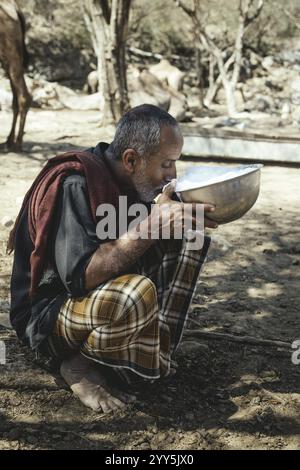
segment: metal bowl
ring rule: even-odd
[[[188,203],[194,202],[199,203],[210,203],[216,206],[215,211],[209,214],[209,218],[215,221],[219,224],[223,224],[231,222],[240,218],[252,207],[258,198],[260,187],[260,170],[263,165],[247,165],[226,169],[222,172],[216,171],[216,167],[204,167],[202,172],[207,175],[217,173],[216,177],[207,177],[208,184],[203,183],[203,175],[201,175],[201,169],[190,169],[178,183],[176,187],[176,192],[179,192],[182,201]],[[199,182],[197,188],[197,174],[199,174]]]

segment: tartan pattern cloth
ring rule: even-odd
[[[202,250],[198,251],[187,250],[186,240],[177,240],[159,241],[148,250],[128,273],[101,284],[82,298],[68,298],[62,306],[53,331],[47,341],[48,351],[53,357],[63,359],[77,351],[96,362],[113,368],[115,373],[128,383],[132,383],[137,375],[145,379],[156,379],[167,376],[170,371],[171,359],[179,344],[187,318],[188,311],[199,274],[205,260],[211,239],[206,236]]]

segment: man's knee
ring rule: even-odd
[[[133,289],[133,293],[137,298],[144,297],[149,299],[149,301],[156,301],[157,297],[157,294],[156,287],[153,281],[149,278],[143,275],[135,274],[137,275],[133,275],[132,284]]]
[[[139,308],[143,308],[149,312],[157,307],[157,292],[156,287],[152,280],[147,277],[142,275],[136,274],[137,275],[132,275],[132,277],[129,281],[128,285],[129,289],[125,289],[129,295],[127,299],[130,304],[134,303],[134,304],[139,306]]]

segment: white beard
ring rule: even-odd
[[[161,190],[160,188],[154,188],[146,176],[142,172],[140,173],[133,178],[133,183],[141,201],[146,202],[152,202],[157,195],[158,195]]]

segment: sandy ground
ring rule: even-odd
[[[9,229],[0,225],[0,338],[6,345],[6,365],[0,363],[0,449],[255,449],[300,449],[300,366],[292,363],[292,341],[300,339],[299,316],[300,291],[299,275],[300,251],[299,244],[300,226],[299,195],[300,168],[265,166],[262,171],[261,194],[254,208],[239,221],[220,227],[216,232],[209,258],[201,275],[190,313],[189,329],[269,340],[286,342],[282,347],[235,342],[214,337],[197,339],[187,335],[177,354],[179,368],[176,376],[139,389],[139,400],[132,408],[110,415],[100,415],[87,409],[73,397],[55,371],[45,361],[38,359],[19,344],[13,331],[5,327],[9,305],[9,282],[12,259],[4,253]],[[114,129],[102,130],[97,126],[97,112],[45,111],[33,111],[29,114],[23,154],[0,153],[0,175],[1,189],[0,222],[5,215],[14,219],[20,206],[22,198],[35,176],[48,158],[59,152],[78,146],[87,147],[111,136]],[[11,116],[3,111],[0,115],[0,142],[8,133]],[[204,164],[199,162],[183,161],[178,164],[179,173],[187,166]]]

